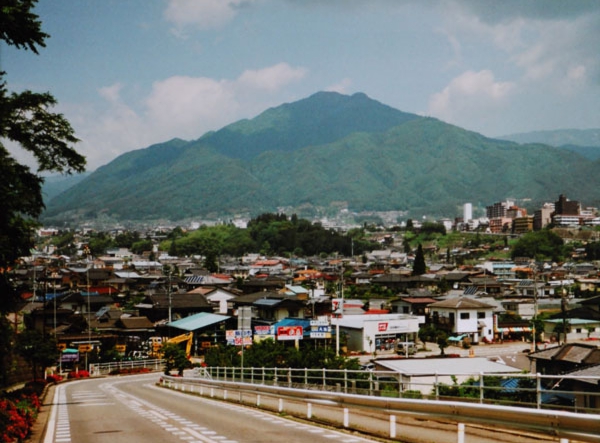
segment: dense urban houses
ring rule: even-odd
[[[435,331],[433,342],[439,340],[451,349],[464,349],[489,343],[530,342],[532,351],[531,360],[537,371],[557,373],[598,371],[596,340],[600,340],[600,276],[598,259],[586,259],[586,243],[582,243],[567,260],[559,262],[528,257],[495,259],[478,239],[481,234],[515,239],[529,231],[551,224],[562,230],[565,244],[583,232],[589,244],[597,240],[598,231],[592,228],[594,211],[561,195],[555,203],[546,203],[533,217],[510,200],[486,207],[487,217],[472,221],[472,208],[466,208],[463,220],[452,229],[466,229],[464,244],[442,249],[434,241],[422,247],[426,262],[425,273],[413,276],[414,249],[406,251],[405,232],[375,233],[373,238],[381,238],[381,248],[346,257],[278,257],[250,254],[239,257],[219,256],[217,272],[207,270],[201,257],[169,255],[153,243],[152,258],[147,251],[137,254],[126,248],[111,249],[97,259],[83,253],[86,243],[83,234],[73,258],[53,254],[50,248],[24,259],[8,274],[22,297],[21,306],[8,317],[16,329],[31,328],[55,337],[61,349],[68,350],[65,369],[111,352],[127,359],[151,356],[154,344],[175,337],[194,337],[189,351],[199,360],[212,346],[240,346],[242,335],[245,345],[271,338],[288,346],[328,347],[341,354],[375,356],[381,352],[393,353],[393,362],[377,358],[377,368],[399,372],[407,388],[424,382],[418,357],[422,332]],[[493,369],[482,359],[471,359],[471,368],[480,367],[487,373]],[[458,359],[448,359],[435,367],[458,368]],[[576,217],[568,224],[577,226],[564,227],[567,217]],[[593,403],[592,397],[578,400]]]

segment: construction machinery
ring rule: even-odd
[[[185,348],[186,356],[189,360],[191,357],[191,351],[193,343],[193,332],[189,332],[171,338],[167,337],[160,337],[158,336],[150,337],[148,341],[149,347],[149,356],[152,358],[162,358],[162,351],[161,349],[164,344],[170,343],[177,344],[181,343],[186,342]]]

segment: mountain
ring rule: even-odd
[[[434,119],[402,112],[360,94],[349,96],[331,92],[320,92],[302,100],[269,109],[253,119],[239,121],[190,142],[177,139],[124,154],[50,201],[43,218],[46,223],[71,222],[107,218],[117,221],[146,221],[230,217],[234,215],[281,211],[306,216],[347,208],[351,211],[409,211],[410,217],[422,214],[454,216],[464,202],[478,201],[484,206],[510,197],[553,202],[561,193],[590,205],[598,203],[597,190],[600,179],[595,172],[600,164],[563,149],[539,144],[522,144],[489,138]]]
[[[85,173],[70,175],[53,175],[45,177],[42,189],[42,194],[45,202],[48,202],[58,195],[80,182],[90,174],[89,172],[83,172]]]
[[[538,131],[514,134],[501,137],[501,139],[512,141],[519,143],[540,143],[563,148],[581,155],[591,160],[596,160],[600,159],[600,129],[588,129],[584,130],[574,129],[563,129],[561,130]]]

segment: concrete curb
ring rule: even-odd
[[[41,405],[37,418],[31,429],[31,433],[25,442],[38,443],[43,442],[53,404],[55,384],[48,384],[40,399]]]

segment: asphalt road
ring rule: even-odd
[[[161,374],[151,374],[142,376],[133,376],[76,381],[59,385],[55,388],[44,443],[129,443],[133,442],[156,443],[183,441],[208,443],[265,442],[315,443],[332,442],[357,443],[371,441],[356,436],[287,419],[277,415],[238,405],[184,394],[154,386]]]
[[[270,412],[241,405],[232,390],[227,402],[215,399],[222,398],[222,392],[213,398],[180,392],[155,385],[161,375],[156,373],[146,375],[114,377],[67,382],[55,386],[44,403],[42,423],[48,422],[44,434],[43,429],[38,429],[31,442],[57,443],[186,442],[221,443],[247,442],[312,443],[333,442],[356,443],[389,440],[333,430],[329,427],[320,427],[301,420],[285,418],[285,414],[277,413],[277,399],[264,397],[261,403],[261,408],[272,402]],[[426,443],[453,443],[457,441],[457,424],[443,423],[420,416],[397,415],[397,442]],[[486,443],[509,442],[532,443],[559,441],[553,438],[542,438],[466,425],[464,443]],[[379,429],[384,436],[389,427],[389,415],[363,411],[350,411],[350,422],[359,429]],[[340,406],[316,403],[312,404],[314,417],[328,417],[334,421],[342,419]],[[306,416],[306,403],[300,400],[295,405],[285,399],[285,411],[296,409],[299,417]]]

